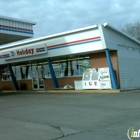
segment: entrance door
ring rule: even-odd
[[[43,66],[39,65],[40,66],[34,66],[36,65],[32,66],[32,82],[33,90],[44,90],[44,85],[43,72]]]

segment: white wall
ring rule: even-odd
[[[104,36],[106,45],[108,49],[111,49],[115,50],[113,49],[117,50],[117,46],[120,45],[127,46],[135,48],[140,48],[140,42],[139,44],[135,42],[123,35],[113,30],[106,26],[104,26],[106,27],[102,26],[103,28]]]
[[[119,69],[120,83],[120,87],[121,89],[128,88],[135,88],[140,87],[140,44],[138,41],[136,42],[132,40],[132,39],[125,36],[118,32],[113,29],[107,26],[102,26],[105,40],[106,46],[108,49],[115,50],[119,50],[117,51],[118,55],[118,63]]]
[[[32,60],[50,57],[58,57],[66,55],[72,55],[82,53],[94,52],[95,51],[103,50],[100,35],[98,28],[90,28],[92,29],[88,29],[84,30],[57,36],[51,37],[47,37],[44,39],[39,40],[35,41],[35,40],[31,42],[27,43],[23,43],[19,45],[14,46],[14,45],[9,48],[1,49],[0,50],[0,55],[7,54],[8,54],[11,56],[8,58],[3,59],[5,58],[0,59],[0,64],[11,63],[15,62],[19,62],[23,61]],[[16,50],[20,50],[28,48],[33,49],[35,46],[42,47],[42,44],[46,44],[47,48],[47,49],[46,53],[42,54],[34,55],[25,55],[22,57],[16,57],[18,56],[12,57],[11,55],[11,50],[12,51],[14,51],[16,55]]]
[[[100,37],[100,35],[98,29],[96,29],[98,28],[86,31],[70,34],[60,37],[55,38],[47,41],[47,43],[49,54],[48,52],[49,57],[59,56],[64,55],[69,55],[73,54],[89,52],[102,49],[101,39],[97,39],[99,41],[95,41],[97,40],[95,39],[91,40],[91,42],[85,41],[86,42],[82,41],[79,40],[89,39],[88,38]],[[66,46],[69,44],[63,45],[59,45],[63,47],[61,48],[55,47],[53,47],[58,49],[49,50],[49,46],[52,46],[56,44],[62,44],[65,43],[69,43],[72,45],[70,46]],[[73,43],[73,45],[69,42],[73,42],[73,41],[79,41],[79,44],[78,43],[78,42],[77,43]],[[81,42],[81,45],[80,43]]]
[[[131,48],[123,47],[118,46],[118,59],[119,67],[120,83],[121,89],[126,88],[135,88],[140,87],[140,50]]]

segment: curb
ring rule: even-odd
[[[11,93],[27,93],[25,92],[32,93],[47,93],[45,94],[54,93],[58,93],[56,94],[63,93],[67,93],[65,94],[70,93],[120,93],[132,91],[136,91],[140,90],[140,88],[134,88],[132,89],[124,89],[110,90],[16,90],[18,91],[14,90],[6,90],[0,91],[0,94]]]
[[[120,90],[35,90],[37,91],[31,90],[16,90],[18,91],[12,90],[5,90],[0,93],[16,93],[21,92],[19,93],[25,92],[23,93],[27,92],[34,93],[32,92],[37,93],[59,93],[57,94],[62,93],[67,93],[65,94],[70,93],[120,93]]]
[[[44,93],[42,92],[51,93],[118,93],[121,91],[119,90],[46,90],[44,91],[35,91],[37,92]]]

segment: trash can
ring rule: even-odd
[[[24,83],[20,83],[20,90],[27,90],[27,85]]]

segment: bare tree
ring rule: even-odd
[[[126,33],[131,36],[140,41],[140,22],[138,21],[134,23],[129,23],[125,25],[122,29],[122,31]]]

